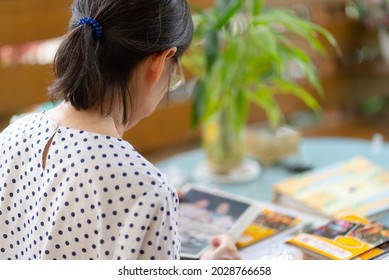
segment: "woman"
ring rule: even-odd
[[[52,100],[64,100],[59,106],[47,112],[29,115],[17,121],[4,130],[0,136],[0,222],[1,226],[0,247],[0,259],[179,259],[180,245],[177,231],[178,198],[176,192],[157,169],[134,150],[129,143],[121,139],[124,133],[152,112],[169,88],[169,84],[175,77],[179,58],[191,42],[193,28],[188,6],[185,0],[75,0],[68,32],[55,56],[54,69],[57,78],[48,90]],[[225,236],[218,236],[212,242],[212,249],[202,257],[208,259],[233,259],[239,258],[231,240]]]

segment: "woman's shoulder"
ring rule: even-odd
[[[160,170],[139,153],[130,143],[122,139],[91,133],[84,131],[74,131],[65,129],[65,131],[58,129],[59,136],[56,140],[66,143],[72,143],[75,149],[73,149],[78,161],[83,162],[82,167],[88,168],[89,173],[93,173],[93,175],[99,182],[109,182],[111,185],[116,184],[125,185],[129,188],[134,188],[138,187],[143,190],[157,189],[162,190],[171,190],[167,180]],[[55,147],[59,144],[55,142]],[[74,135],[76,132],[78,135]]]
[[[132,146],[128,146],[126,150],[119,147],[119,152],[114,148],[108,156],[98,163],[101,165],[97,168],[94,164],[88,167],[93,171],[88,175],[94,179],[94,186],[98,188],[101,195],[110,196],[113,200],[117,199],[126,201],[130,206],[133,201],[148,201],[167,208],[177,208],[178,198],[176,191],[169,183],[161,171],[136,151]],[[110,153],[105,150],[106,154]]]
[[[12,130],[16,128],[17,129],[26,128],[30,126],[37,126],[43,122],[49,123],[44,118],[43,114],[41,113],[34,112],[32,113],[26,113],[12,116],[9,121],[9,122],[8,126],[2,131],[4,132],[8,130]]]
[[[45,119],[42,113],[25,113],[27,114],[22,114],[11,117],[10,121],[7,127],[0,131],[0,140],[4,145],[8,142],[14,141],[18,137],[22,137],[25,133],[30,133],[30,138],[33,136],[32,131],[36,134],[38,130],[43,130],[44,127],[48,127],[46,128],[49,129],[49,121]]]

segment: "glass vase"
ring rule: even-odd
[[[208,167],[211,172],[217,174],[227,174],[232,170],[240,166],[245,156],[244,135],[244,127],[237,128],[234,124],[233,114],[226,109],[222,109],[217,112],[208,120],[203,124],[203,147],[205,151]]]

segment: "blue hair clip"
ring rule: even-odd
[[[94,19],[90,17],[86,17],[82,19],[81,19],[78,24],[77,26],[83,25],[84,24],[88,24],[92,26],[94,30],[96,37],[96,38],[100,38],[102,35],[103,34],[102,27],[99,22]]]

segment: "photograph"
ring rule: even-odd
[[[357,224],[342,220],[334,220],[329,223],[314,230],[313,234],[321,236],[330,239],[334,239],[338,236],[344,236],[351,232],[353,230],[358,226],[360,225]]]
[[[234,224],[238,219],[250,206],[250,204],[223,197],[197,190],[192,189],[187,192],[182,200],[181,200],[179,208],[180,212],[180,218],[184,218],[192,220],[196,222],[204,223],[213,227],[218,228],[222,231],[231,229]]]
[[[379,245],[389,240],[389,233],[388,229],[384,228],[382,224],[374,222],[362,227],[360,227],[350,234],[352,236],[357,238],[362,241],[375,245]]]
[[[228,235],[235,239],[239,237],[260,212],[258,205],[249,199],[235,196],[202,184],[188,183],[181,190],[183,195],[180,196],[179,213],[179,235],[181,242],[181,257],[188,259],[195,259],[200,257],[210,246],[212,237],[220,235]]]
[[[269,211],[263,211],[253,222],[253,224],[276,230],[277,231],[283,231],[295,225],[298,219],[294,217],[275,212]]]
[[[179,233],[182,249],[181,253],[184,254],[196,255],[198,254],[207,247],[209,246],[209,241],[212,236],[205,233],[201,231],[193,229],[184,229],[179,231]]]

